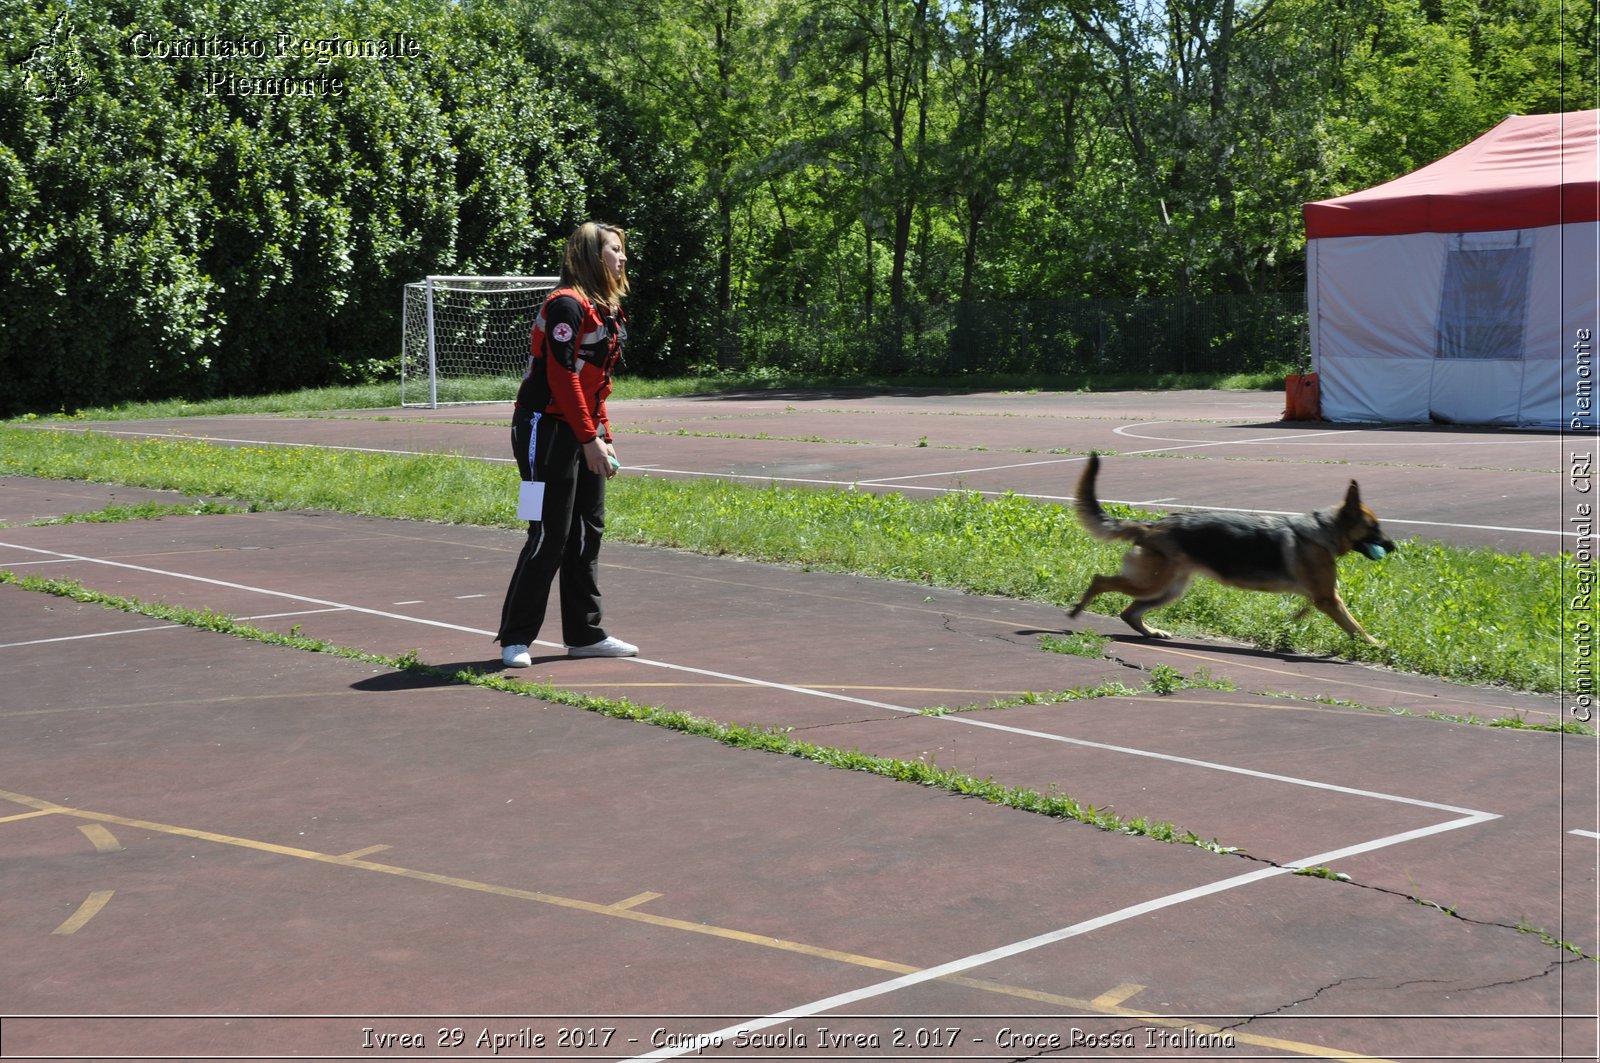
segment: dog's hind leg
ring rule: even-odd
[[[1137,633],[1152,638],[1168,638],[1170,633],[1148,627],[1142,619],[1146,612],[1176,600],[1187,588],[1191,574],[1180,569],[1160,554],[1137,547],[1124,555],[1121,570],[1115,575],[1096,575],[1080,600],[1068,613],[1074,618],[1097,597],[1106,592],[1125,594],[1134,600],[1120,615]]]
[[[1177,600],[1186,591],[1190,577],[1186,574],[1174,579],[1157,594],[1136,599],[1120,614],[1123,620],[1140,633],[1148,637],[1158,639],[1167,639],[1172,637],[1170,633],[1164,630],[1148,626],[1143,619],[1144,614]]]
[[[1089,586],[1079,600],[1068,612],[1069,617],[1075,618],[1100,595],[1109,591],[1128,593],[1116,585],[1122,577],[1116,576],[1095,575]]]

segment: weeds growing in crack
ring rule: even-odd
[[[1084,628],[1063,637],[1054,635],[1042,635],[1039,640],[1042,648],[1049,652],[1076,656],[1092,659],[1098,659],[1106,656],[1105,647],[1110,641],[1109,637],[1091,628]]]
[[[221,503],[207,500],[198,502],[166,503],[151,501],[132,504],[112,504],[97,510],[72,513],[31,521],[27,527],[45,527],[85,523],[115,523],[158,519],[169,516],[236,514],[256,511],[258,507]]]
[[[1362,889],[1403,899],[1418,906],[1431,909],[1457,921],[1487,928],[1510,930],[1539,937],[1546,945],[1563,950],[1583,959],[1600,963],[1600,957],[1585,954],[1580,947],[1555,937],[1547,931],[1523,920],[1513,924],[1471,918],[1463,915],[1453,906],[1422,898],[1416,882],[1412,881],[1413,892],[1407,893],[1384,887],[1354,881],[1349,875],[1332,871],[1325,867],[1308,867],[1295,870],[1296,875],[1319,878],[1351,884]]]
[[[1536,935],[1547,945],[1570,953],[1580,958],[1600,964],[1600,956],[1595,956],[1584,953],[1579,945],[1557,938],[1544,929],[1528,923],[1524,920],[1520,920],[1514,927],[1519,933]]]
[[[1364,712],[1473,726],[1589,736],[1600,734],[1593,726],[1575,721],[1552,724],[1530,723],[1525,715],[1514,713],[1486,720],[1474,714],[1450,714],[1431,710],[1420,712],[1396,706],[1374,706],[1349,699],[1326,696],[1306,696],[1283,691],[1266,690],[1258,692],[1261,696],[1352,709]]]
[[[1151,669],[1146,683],[1140,687],[1131,687],[1119,681],[1111,680],[1094,685],[1055,691],[1029,691],[1007,698],[998,698],[988,703],[957,706],[937,706],[919,710],[921,715],[935,716],[1006,709],[1027,706],[1062,704],[1113,697],[1131,697],[1149,694],[1164,696],[1186,689],[1234,690],[1231,681],[1212,678],[1208,669],[1203,668],[1187,677],[1169,665],[1159,664]]]
[[[299,635],[265,631],[216,612],[141,601],[87,589],[77,582],[20,576],[0,569],[0,584],[149,616],[216,633],[303,651],[326,653],[414,674],[533,698],[623,720],[636,721],[710,739],[730,747],[791,756],[824,765],[929,787],[1048,817],[1079,822],[1107,831],[1196,847],[1224,855],[1238,851],[1169,824],[1142,818],[1124,819],[1109,809],[1083,803],[1052,787],[1046,792],[1009,786],[923,760],[909,761],[795,740],[787,730],[724,723],[687,713],[610,697],[567,690],[542,682],[522,680],[497,673],[444,669],[425,663],[414,649],[397,656],[378,655]]]

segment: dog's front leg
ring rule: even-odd
[[[1351,614],[1340,596],[1335,592],[1331,596],[1314,600],[1312,604],[1318,609],[1335,621],[1341,628],[1351,635],[1359,638],[1376,647],[1382,647],[1383,643],[1366,632]]]

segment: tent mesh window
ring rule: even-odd
[[[1441,302],[1437,357],[1452,359],[1521,360],[1524,356],[1524,337],[1532,256],[1532,246],[1485,246],[1492,242],[1503,243],[1509,236],[1520,244],[1520,234],[1463,234],[1446,255]]]

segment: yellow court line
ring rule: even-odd
[[[955,688],[939,687],[935,688],[886,685],[806,683],[788,683],[798,691],[865,691],[879,693],[910,693],[974,695],[990,697],[1001,696],[1020,696],[1038,691],[1018,690]],[[632,688],[728,688],[749,689],[750,684],[746,682],[657,682],[646,681],[642,682],[607,682],[596,684],[607,689]]]
[[[280,855],[341,867],[371,871],[407,879],[600,915],[902,975],[919,973],[925,968],[739,930],[641,912],[630,906],[658,896],[644,893],[610,905],[358,859],[351,856],[338,856],[262,841],[59,805],[0,789],[0,798],[40,811]],[[951,974],[939,980],[976,990],[1120,1017],[1140,1018],[1153,1024],[1203,1033],[1226,1033],[1238,1043],[1274,1048],[1314,1058],[1367,1063],[1392,1063],[1376,1057],[1305,1043],[1254,1035],[1240,1030],[1226,1030],[1112,1005],[1101,1006],[1094,1001],[1062,996],[986,980]],[[54,933],[72,933],[111,897],[110,890],[92,895],[78,913]],[[84,911],[99,897],[92,911]]]
[[[103,908],[115,892],[111,890],[93,891],[73,915],[54,930],[51,935],[71,935],[78,930]]]
[[[1124,983],[1096,997],[1091,1003],[1096,1007],[1106,1008],[1119,1006],[1126,1000],[1147,988],[1144,984]]]
[[[48,708],[0,712],[0,719],[22,718],[56,714],[98,712],[191,706],[227,706],[265,702],[278,703],[287,697],[302,699],[360,697],[362,692],[349,690],[320,691],[316,690],[304,690],[285,693],[226,695],[188,699],[168,699],[157,701],[120,702],[92,705],[61,706]]]
[[[56,814],[53,809],[35,811],[4,817],[0,817],[0,824],[8,823],[46,816]]]
[[[377,872],[403,878],[630,920],[707,936],[738,941],[900,974],[915,973],[919,968],[812,945],[706,924],[671,918],[605,904],[359,859],[329,854],[213,832],[58,805],[0,789],[0,798],[62,815],[280,855],[314,862]]]
[[[105,853],[122,851],[123,847],[110,830],[97,823],[79,825],[79,829],[91,842],[97,851]]]
[[[1221,657],[1163,646],[1159,648],[1159,652],[1206,662],[1219,667],[1236,668],[1299,679],[1305,679],[1304,673],[1287,668],[1279,668],[1236,659],[1231,657]],[[1361,690],[1374,691],[1382,694],[1404,697],[1420,697],[1420,692],[1388,687],[1380,684],[1350,679],[1340,679],[1339,684]],[[1464,704],[1474,706],[1481,711],[1528,712],[1554,716],[1556,713],[1534,708],[1520,709],[1500,704],[1464,700]],[[1459,687],[1451,693],[1471,689],[1464,687]]]
[[[367,856],[382,851],[389,849],[389,845],[381,844],[367,847],[343,854],[339,859],[348,860],[352,860]]]
[[[1097,1011],[1109,1016],[1138,1019],[1153,1025],[1190,1030],[1200,1034],[1226,1034],[1237,1043],[1285,1051],[1314,1058],[1333,1060],[1339,1063],[1396,1063],[1390,1060],[1366,1054],[1345,1052],[1325,1046],[1249,1033],[1241,1029],[1217,1027],[1206,1024],[1165,1017],[1160,1014],[1098,1003],[1104,996],[1089,1001],[963,976],[951,976],[941,980],[962,986],[1068,1008]]]
[[[660,898],[663,894],[655,892],[646,891],[618,902],[610,906],[611,910],[615,911],[633,908],[653,900]]]

